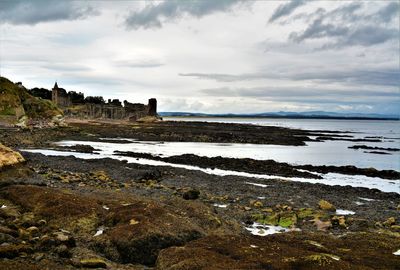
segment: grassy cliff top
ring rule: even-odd
[[[15,84],[6,78],[0,76],[0,115],[5,117],[9,116],[13,116],[19,118],[26,115],[28,117],[34,119],[40,118],[47,119],[51,118],[57,115],[62,115],[62,111],[54,104],[50,101],[35,97],[29,94],[24,86]]]

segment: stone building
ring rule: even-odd
[[[117,119],[134,121],[147,116],[153,116],[157,117],[157,100],[154,98],[150,98],[147,105],[138,103],[131,103],[125,100],[123,104],[117,99],[109,100],[105,103],[102,97],[96,97],[101,99],[101,103],[96,103],[90,102],[91,98],[86,98],[83,103],[76,104],[72,102],[72,98],[71,96],[73,92],[68,92],[64,89],[58,87],[56,82],[52,90],[52,101],[64,110],[64,114],[69,117],[91,119]]]
[[[52,90],[52,99],[53,103],[57,104],[60,108],[63,108],[68,107],[72,105],[71,99],[66,90],[62,88],[59,88],[57,82],[55,82],[55,84]]]

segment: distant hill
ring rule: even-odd
[[[355,113],[342,113],[319,111],[297,112],[287,112],[281,111],[279,112],[271,112],[248,114],[236,114],[232,113],[224,114],[210,114],[202,113],[180,112],[160,112],[159,115],[166,117],[217,117],[256,118],[297,118],[312,119],[310,118],[319,119],[368,119],[391,120],[400,120],[400,115],[369,114]]]
[[[62,111],[49,100],[44,99],[32,96],[24,86],[20,83],[14,83],[4,77],[0,77],[0,125],[9,125],[11,126],[16,124],[24,126],[32,122],[44,122],[49,120],[54,121],[56,117],[60,118],[63,114]]]

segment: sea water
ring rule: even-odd
[[[334,165],[339,166],[352,165],[362,168],[372,167],[381,170],[390,169],[400,171],[400,152],[393,152],[389,155],[383,155],[368,153],[361,149],[359,150],[349,149],[348,146],[362,144],[387,148],[400,148],[400,121],[340,120],[296,119],[260,119],[194,118],[177,118],[181,120],[190,120],[233,123],[244,123],[260,125],[271,125],[312,130],[322,130],[339,131],[343,134],[351,135],[357,138],[378,137],[383,141],[378,143],[364,142],[333,141],[315,142],[309,142],[304,146],[294,146],[247,144],[184,142],[137,141],[129,138],[130,143],[119,143],[115,138],[115,143],[109,142],[73,141],[63,141],[56,143],[61,146],[73,146],[79,144],[90,145],[99,150],[98,155],[40,149],[27,151],[43,153],[49,155],[72,155],[82,158],[100,158],[109,157],[130,162],[158,166],[170,166],[202,171],[206,173],[217,175],[233,175],[263,179],[279,178],[288,180],[333,185],[348,185],[359,187],[376,188],[386,192],[395,192],[400,193],[400,180],[391,181],[378,178],[355,175],[356,176],[333,173],[321,174],[324,179],[285,178],[272,175],[259,175],[242,172],[214,169],[206,169],[180,164],[172,164],[160,161],[132,158],[116,155],[114,151],[129,151],[164,156],[164,157],[185,154],[192,154],[209,157],[221,156],[231,158],[251,158],[259,160],[265,160],[272,159],[276,161],[300,165],[308,164],[315,165]]]

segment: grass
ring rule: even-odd
[[[6,108],[5,108],[2,110],[0,110],[0,115],[11,116],[17,115],[16,114],[16,112],[14,108],[8,107]]]
[[[62,114],[62,110],[58,109],[56,105],[50,101],[35,97],[29,94],[27,90],[23,87],[18,86],[9,80],[3,77],[0,77],[0,116],[8,116],[13,115],[20,117],[24,114],[31,118],[49,119],[57,115]],[[16,115],[21,113],[22,115]]]

